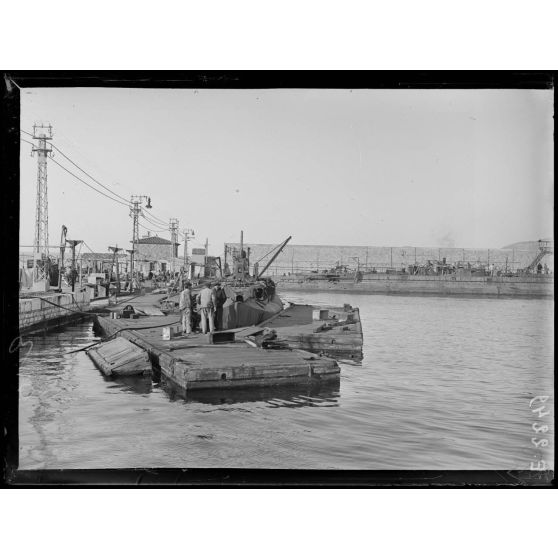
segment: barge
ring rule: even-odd
[[[419,295],[466,296],[513,297],[554,298],[554,275],[528,275],[511,277],[497,276],[476,276],[472,274],[428,275],[412,275],[408,273],[378,273],[376,274],[365,274],[359,279],[353,276],[328,277],[314,276],[274,276],[277,287],[285,291],[353,293],[368,294]]]
[[[154,368],[164,380],[184,390],[223,389],[318,383],[339,379],[340,367],[335,360],[301,350],[257,348],[243,341],[242,336],[236,338],[237,329],[211,334],[195,334],[185,337],[176,336],[177,321],[176,316],[143,316],[139,318],[116,319],[98,315],[97,324],[103,334],[111,336],[121,336],[147,352]]]

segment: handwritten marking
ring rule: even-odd
[[[529,406],[533,414],[537,414],[539,419],[550,414],[550,411],[544,411],[545,407],[544,403],[546,403],[550,396],[537,396],[530,400]],[[547,471],[547,465],[545,461],[540,459],[536,462],[530,462],[530,471]],[[536,434],[549,432],[549,425],[535,421],[532,425],[532,429]],[[548,447],[549,443],[548,439],[546,438],[537,439],[536,437],[531,437],[531,443],[538,449]],[[534,404],[543,404],[536,408],[532,408]],[[536,459],[538,454],[533,454]]]
[[[23,339],[20,335],[11,342],[8,348],[9,353],[11,354],[19,351],[20,364],[25,361],[25,360],[31,352],[33,348],[33,343],[31,340],[27,341],[23,341]],[[28,350],[23,355],[21,354],[22,350],[28,346]]]

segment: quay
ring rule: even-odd
[[[60,293],[50,293],[46,292],[33,294],[19,298],[19,333],[28,333],[40,330],[45,330],[79,321],[86,318],[91,306],[90,296],[88,292]]]

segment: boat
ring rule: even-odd
[[[378,271],[374,268],[352,270],[339,266],[326,272],[305,274],[292,274],[285,276],[276,276],[274,280],[278,288],[286,291],[367,293],[378,294],[411,295],[451,295],[474,296],[551,298],[554,296],[554,274],[545,272],[541,262],[543,257],[553,253],[553,242],[540,240],[538,253],[527,266],[514,272],[504,270],[496,271],[488,265],[449,264],[444,257],[441,261],[431,260],[422,265],[410,265],[400,268],[389,268]]]
[[[226,295],[226,301],[219,311],[219,317],[220,329],[227,330],[257,325],[276,315],[284,309],[284,303],[277,294],[275,282],[270,278],[262,278],[265,272],[291,239],[290,236],[277,247],[267,264],[260,272],[256,263],[254,267],[254,274],[250,275],[249,250],[244,250],[241,232],[241,245],[240,250],[235,250],[225,254],[225,269],[220,269],[218,274],[200,279],[192,289],[193,294],[197,294],[205,285],[213,286],[219,282]],[[187,279],[182,273],[176,280],[167,297],[161,303],[161,308],[166,314],[177,312],[181,286]],[[229,256],[230,264],[226,257]]]

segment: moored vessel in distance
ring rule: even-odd
[[[321,291],[411,295],[429,294],[434,295],[492,296],[513,297],[554,297],[554,275],[544,261],[545,257],[553,254],[553,242],[539,240],[538,250],[527,266],[514,271],[498,268],[493,264],[462,262],[448,263],[445,258],[438,260],[427,260],[424,264],[395,267],[368,267],[349,270],[346,266],[338,266],[322,272],[300,273],[291,273],[273,276],[277,286],[286,291]]]

